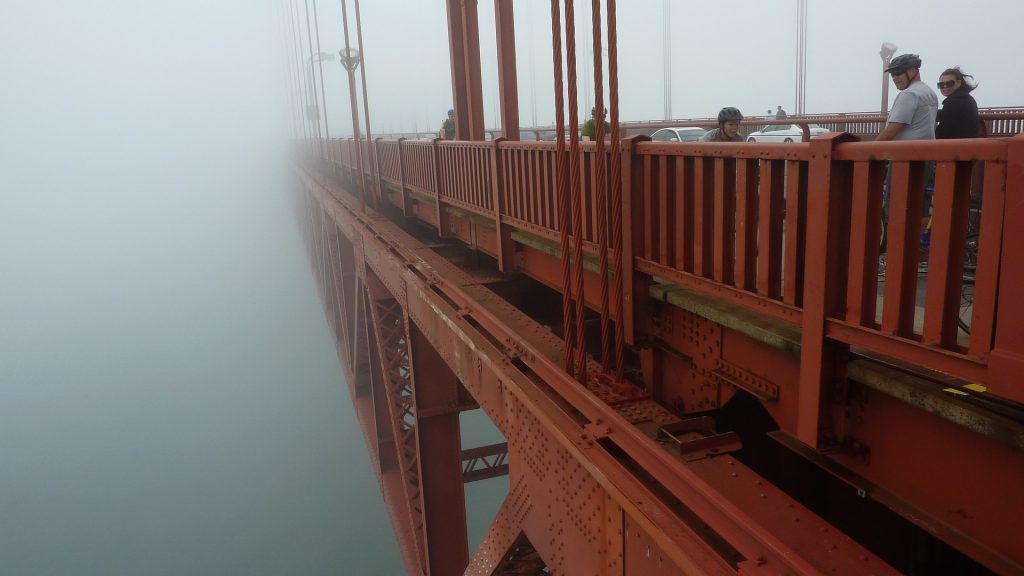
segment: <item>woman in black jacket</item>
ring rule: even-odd
[[[935,133],[937,139],[968,138],[980,137],[981,124],[977,104],[970,92],[975,89],[976,85],[973,81],[973,77],[962,72],[959,67],[953,67],[945,70],[940,76],[938,86],[945,99],[937,118],[938,122]]]

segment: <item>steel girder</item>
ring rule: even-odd
[[[401,307],[395,299],[371,300],[367,305],[371,312],[373,330],[377,346],[379,367],[383,376],[393,436],[397,447],[404,489],[408,505],[409,521],[415,535],[416,555],[420,566],[425,566],[423,506],[421,499],[415,413],[409,357],[407,328]]]
[[[508,443],[500,443],[466,450],[462,452],[463,466],[463,480],[467,483],[497,477],[508,474]]]
[[[364,213],[344,191],[326,186],[313,173],[303,173],[308,189],[354,245],[367,270],[403,308],[406,343],[414,333],[420,350],[429,349],[465,386],[508,439],[512,490],[492,528],[492,532],[469,564],[471,574],[474,566],[497,568],[505,554],[514,554],[519,534],[525,534],[552,574],[808,573],[891,573],[879,560],[726,454],[689,465],[660,447],[642,427],[642,422],[655,422],[655,429],[672,426],[673,416],[643,397],[610,405],[564,375],[556,363],[529,342],[523,342],[509,326],[530,322],[493,303],[482,306],[469,295],[484,296],[456,270],[418,258],[414,241],[379,216]],[[431,407],[432,415],[457,411],[457,393]],[[423,508],[426,523],[442,513],[428,503]],[[722,487],[712,483],[723,477],[728,479]]]
[[[413,532],[417,558],[425,574],[444,575],[461,573],[468,559],[464,495],[462,489],[462,453],[460,447],[458,385],[457,379],[415,327],[411,326],[402,306],[371,271],[367,271],[367,306],[371,312],[375,341],[406,498],[409,522]],[[430,385],[417,391],[417,379]]]

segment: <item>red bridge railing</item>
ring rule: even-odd
[[[745,134],[762,129],[767,125],[792,123],[800,125],[813,124],[832,131],[842,131],[863,136],[873,137],[879,133],[887,117],[877,112],[853,112],[849,113],[827,113],[792,115],[783,120],[774,121],[774,116],[748,116],[740,132]],[[1014,107],[991,107],[978,109],[988,137],[1008,137],[1024,132],[1024,108]],[[649,135],[661,128],[694,126],[708,128],[718,127],[715,118],[692,118],[686,119],[635,121],[620,122],[620,126],[624,136]],[[539,141],[554,139],[554,127],[522,127],[520,131],[524,140]],[[412,139],[432,139],[437,137],[437,132],[411,132],[387,135],[391,138],[404,137]],[[489,138],[493,139],[503,135],[500,129],[491,129],[486,131]]]
[[[1004,231],[1024,225],[1006,205],[1021,202],[1024,190],[1008,186],[1010,176],[1024,174],[1024,138],[907,142],[846,142],[836,133],[801,144],[752,144],[656,143],[637,137],[623,142],[623,198],[627,267],[748,308],[803,330],[817,323],[829,339],[980,383],[989,382],[987,363],[996,343],[995,331],[1001,305],[1016,296],[998,292]],[[559,239],[554,142],[464,142],[377,140],[375,144],[379,167],[363,166],[369,181],[377,177],[398,192],[383,195],[384,201],[404,208],[415,193],[435,205],[438,228],[448,205],[550,240]],[[608,169],[608,154],[601,163],[595,160],[594,143],[583,142],[580,154],[586,249],[595,255],[596,205],[593,182],[596,169]],[[927,273],[918,273],[924,257],[919,241],[924,220],[924,191],[933,165],[935,174],[930,248],[927,253]],[[357,173],[354,141],[334,141],[334,167],[351,177]],[[969,336],[956,327],[964,282],[970,282],[974,293]],[[972,279],[965,278],[965,249],[972,210],[978,217]],[[1020,401],[1024,387],[1005,388],[1005,383],[989,390]],[[889,171],[889,219],[883,225],[883,200]],[[884,259],[879,257],[883,226],[888,243]]]

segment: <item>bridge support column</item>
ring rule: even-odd
[[[624,343],[631,345],[636,342],[636,311],[645,309],[643,305],[648,298],[647,286],[651,280],[635,275],[634,253],[643,253],[642,234],[633,232],[644,229],[642,202],[642,191],[644,187],[642,157],[634,154],[635,143],[649,141],[649,137],[640,135],[623,139],[621,156],[622,222],[622,246],[616,248],[622,251],[622,277],[615,280],[622,283],[623,317],[615,319],[624,325]]]
[[[491,168],[490,172],[491,176],[492,203],[495,216],[495,230],[497,261],[499,270],[504,273],[511,273],[516,272],[517,265],[515,259],[516,255],[515,242],[512,238],[512,227],[502,221],[506,192],[504,184],[504,172],[507,168],[502,161],[501,153],[499,148],[500,144],[506,138],[500,137],[495,141],[490,154]]]
[[[459,420],[460,404],[458,379],[432,344],[410,320],[408,330],[417,423],[417,434],[427,559],[430,575],[441,576],[462,574],[469,561]]]
[[[842,297],[845,280],[843,272],[846,262],[835,255],[849,254],[848,246],[840,246],[840,238],[849,236],[841,233],[844,225],[849,226],[851,172],[831,159],[834,146],[845,138],[846,134],[835,134],[811,142],[812,158],[809,169],[808,213],[826,216],[807,220],[807,245],[817,247],[807,252],[804,276],[803,302],[804,306],[797,413],[797,437],[810,447],[818,447],[824,399],[830,386],[845,379],[842,359],[848,349],[847,345],[826,338],[826,322],[837,310]]]
[[[513,0],[495,0],[494,5],[496,26],[499,96],[502,134],[506,139],[515,140],[520,140],[518,101]]]
[[[407,219],[410,215],[408,205],[408,198],[406,188],[405,169],[405,165],[403,149],[403,144],[406,140],[403,136],[398,139],[397,151],[399,174],[399,190],[401,202],[400,208],[403,217]]]
[[[999,268],[999,294],[996,315],[998,322],[995,332],[994,346],[989,360],[989,392],[1024,404],[1024,386],[1019,379],[1024,367],[1024,302],[1017,295],[1024,282],[1024,253],[1019,248],[1024,242],[1024,230],[1019,223],[1024,222],[1024,150],[1024,135],[1017,135],[1010,141],[1007,156],[1007,168],[1003,222],[1003,246]]]
[[[456,140],[484,140],[484,119],[481,76],[477,0],[446,0],[448,22],[452,85],[455,115]]]

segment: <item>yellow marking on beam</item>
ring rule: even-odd
[[[976,392],[982,393],[987,392],[987,387],[981,384],[974,383],[968,384],[963,387]]]
[[[968,396],[969,394],[968,393],[958,389],[952,388],[946,388],[942,391],[958,395]]]

